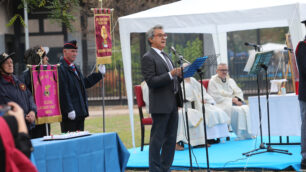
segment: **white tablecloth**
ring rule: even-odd
[[[298,97],[294,94],[288,94],[284,96],[278,95],[270,95],[269,98],[270,120],[270,128],[271,136],[300,136],[301,121],[300,114],[300,110],[299,106]],[[252,133],[256,135],[260,136],[259,123],[258,97],[256,96],[248,97],[250,110],[252,129]],[[266,96],[260,96],[260,100],[262,116],[262,123],[263,135],[266,136],[268,135],[267,115],[267,111]]]

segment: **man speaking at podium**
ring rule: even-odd
[[[182,95],[179,82],[183,79],[180,78],[181,74],[180,68],[175,68],[170,58],[162,51],[166,45],[167,36],[160,25],[156,25],[146,33],[147,41],[151,47],[147,53],[145,53],[141,60],[141,66],[142,74],[149,88],[149,111],[151,114],[153,121],[151,132],[149,148],[149,171],[151,172],[168,171],[172,164],[175,150],[178,121],[178,106],[182,106]]]

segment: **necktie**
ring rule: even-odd
[[[72,65],[70,66],[73,72],[78,76],[78,73],[77,73],[75,65]]]
[[[173,70],[173,67],[170,60],[166,54],[167,53],[161,52],[164,57],[165,60],[167,64],[169,71]],[[173,90],[175,94],[178,92],[178,81],[177,76],[173,76],[173,82],[174,86]]]

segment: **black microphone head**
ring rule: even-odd
[[[170,48],[173,53],[176,54],[176,50],[172,45]]]
[[[245,46],[249,46],[250,44],[247,42],[244,43]]]

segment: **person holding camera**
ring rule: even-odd
[[[24,118],[24,113],[20,106],[13,102],[8,102],[7,105],[0,106],[0,115],[1,113],[0,120],[0,171],[15,171],[34,172],[38,170],[35,167],[31,162],[29,158],[33,149],[30,139],[28,135],[27,127]]]
[[[28,130],[29,132],[33,127],[34,129],[35,123],[36,106],[34,100],[34,99],[31,93],[27,88],[25,84],[18,79],[17,76],[13,75],[14,69],[13,61],[12,57],[14,53],[13,53],[9,55],[6,53],[1,53],[0,56],[0,104],[6,104],[11,101],[15,102],[23,109],[26,122]]]

